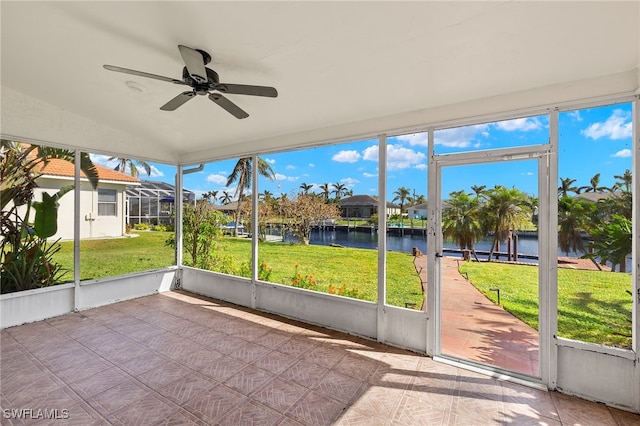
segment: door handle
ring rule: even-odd
[[[435,257],[440,258],[444,257],[443,256],[443,254],[441,253],[437,253],[436,251],[435,256]]]

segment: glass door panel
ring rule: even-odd
[[[439,254],[441,301],[441,354],[533,377],[540,377],[538,320],[539,316],[539,266],[537,213],[538,201],[538,159],[529,160],[446,166],[441,168],[441,218],[443,241]]]

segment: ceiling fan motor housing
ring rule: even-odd
[[[219,78],[218,74],[214,71],[210,69],[205,67],[208,82],[204,84],[200,84],[193,79],[189,73],[186,67],[183,67],[182,80],[183,78],[184,83],[192,87],[197,94],[202,95],[207,95],[209,91],[214,90],[219,82]]]

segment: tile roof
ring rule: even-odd
[[[51,176],[74,177],[75,173],[75,168],[74,164],[68,161],[60,159],[50,159],[46,162],[41,162],[36,165],[34,171],[42,175]],[[111,181],[124,182],[135,185],[140,183],[140,180],[135,177],[114,170],[94,163],[95,168],[98,174],[99,180],[106,181]],[[30,158],[34,158],[36,153],[32,151],[29,155]],[[86,174],[81,170],[81,178],[86,178]],[[28,144],[20,144],[26,148],[30,145]]]
[[[74,177],[74,164],[65,160],[59,159],[51,159],[46,163],[42,163],[38,166],[40,175],[55,176]],[[139,183],[139,179],[129,175],[108,168],[100,165],[94,164],[98,174],[99,180],[104,181],[115,181],[128,183],[132,184]],[[81,171],[81,177],[86,178],[85,173]]]

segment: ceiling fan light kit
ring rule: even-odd
[[[159,108],[164,111],[173,111],[198,95],[205,96],[238,119],[246,118],[250,115],[222,94],[222,93],[276,98],[278,94],[276,89],[272,87],[251,85],[220,83],[218,74],[213,70],[204,66],[211,62],[211,56],[205,51],[188,47],[180,44],[178,48],[185,64],[182,74],[182,79],[175,79],[158,75],[111,65],[103,65],[107,70],[149,78],[181,85],[191,86],[191,90],[182,92]]]

